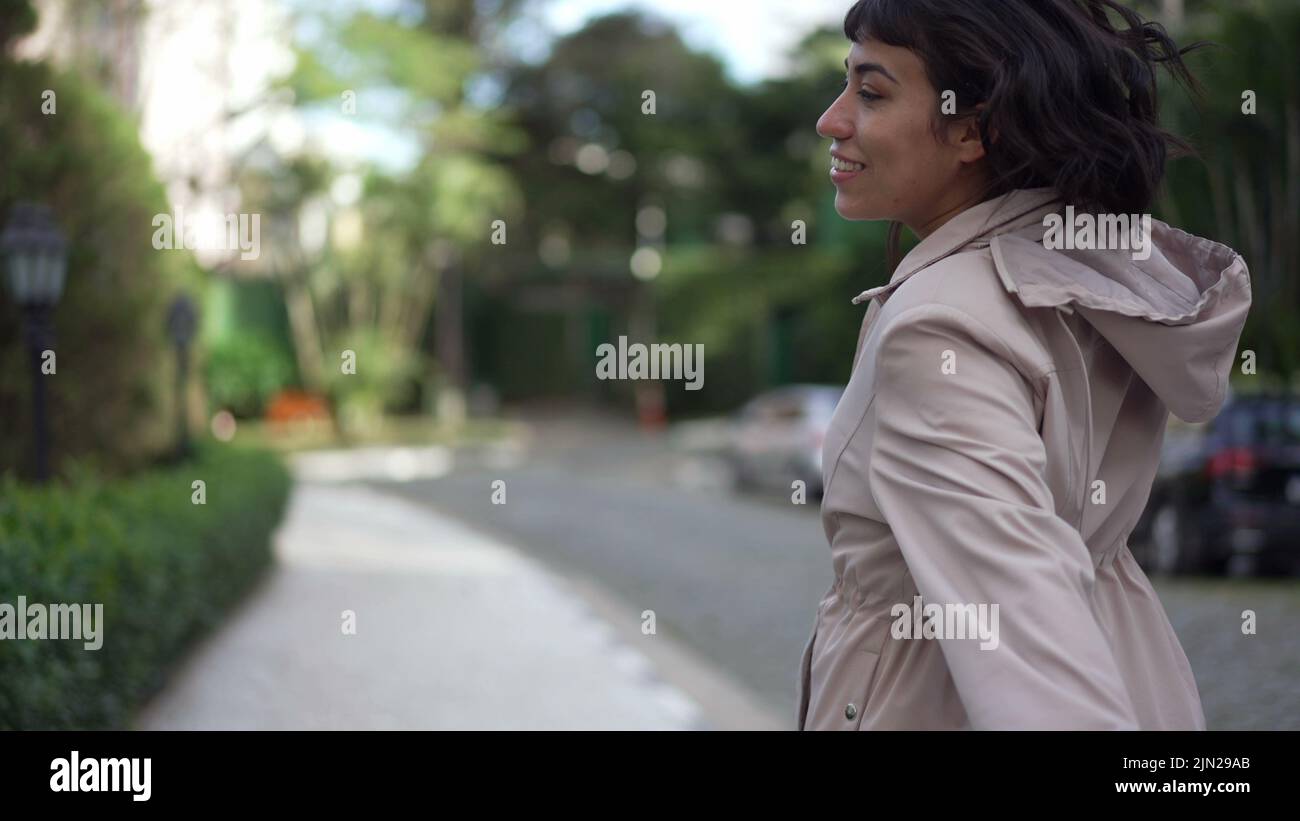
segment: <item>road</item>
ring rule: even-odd
[[[703,481],[682,481],[683,463],[658,439],[592,420],[549,427],[521,464],[492,466],[488,457],[458,462],[454,472],[441,478],[378,485],[511,541],[565,574],[592,578],[623,600],[633,614],[654,610],[658,631],[675,637],[718,664],[792,726],[798,661],[820,598],[831,581],[831,572],[815,501],[801,507],[776,501],[736,497]],[[504,480],[505,504],[493,504],[493,481]]]
[[[778,717],[793,725],[797,662],[820,598],[831,580],[829,556],[815,501],[796,506],[782,493],[736,495],[709,466],[675,449],[667,436],[642,434],[626,425],[599,418],[556,418],[534,425],[535,436],[522,452],[457,454],[454,468],[439,478],[374,484],[511,541],[564,575],[592,579],[624,601],[630,614],[653,610],[660,630],[684,642],[750,691]],[[1300,729],[1300,587],[1295,580],[1156,580],[1156,586],[1194,667],[1210,729]],[[1241,633],[1242,611],[1255,610],[1259,631],[1253,636]],[[504,482],[504,504],[493,503],[494,483]]]

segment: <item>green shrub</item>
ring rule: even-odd
[[[169,668],[196,637],[213,627],[248,590],[271,561],[271,535],[282,515],[290,484],[287,472],[275,457],[264,452],[204,446],[194,461],[147,472],[109,484],[84,474],[63,485],[40,488],[21,485],[9,475],[0,481],[0,602],[16,606],[19,594],[29,603],[103,603],[102,647],[91,651],[75,640],[0,640],[0,729],[103,729],[127,727],[136,708],[160,687]],[[205,481],[206,504],[192,504],[192,481]]]
[[[214,407],[228,409],[238,417],[249,418],[261,416],[273,394],[293,382],[293,364],[280,346],[264,335],[236,334],[213,344],[209,351],[206,367],[207,383],[210,401]]]

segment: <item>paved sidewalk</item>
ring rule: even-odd
[[[520,552],[408,502],[356,485],[299,482],[278,538],[276,568],[229,620],[185,661],[167,689],[141,712],[135,726],[143,729],[707,729],[699,704],[658,678],[646,657],[626,644],[561,580]],[[344,634],[344,611],[355,611],[356,635]]]

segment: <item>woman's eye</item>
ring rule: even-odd
[[[872,102],[881,99],[881,95],[874,94],[863,89],[858,91],[858,96],[868,102]],[[848,79],[842,82],[840,89],[841,93],[848,87]]]

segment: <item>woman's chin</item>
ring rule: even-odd
[[[838,214],[845,220],[858,221],[878,220],[886,218],[879,214],[867,204],[856,199],[847,197],[841,193],[835,197],[835,208]]]

